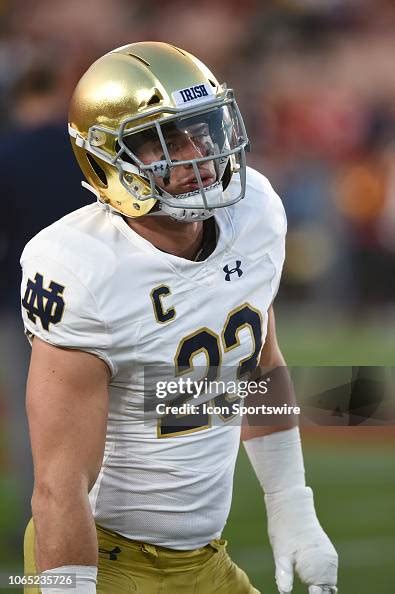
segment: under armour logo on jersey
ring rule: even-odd
[[[60,322],[64,311],[65,303],[62,294],[65,287],[53,281],[51,281],[47,289],[43,285],[43,275],[36,273],[34,281],[28,279],[25,293],[21,303],[26,310],[28,318],[34,323],[36,323],[36,317],[40,318],[42,326],[45,330],[49,330],[49,324],[56,324]]]
[[[223,267],[223,271],[226,273],[225,278],[226,282],[231,280],[231,275],[235,273],[237,273],[238,277],[242,277],[243,272],[240,267],[241,265],[241,261],[237,260],[236,261],[236,265],[233,269],[229,269],[229,265],[227,265]]]

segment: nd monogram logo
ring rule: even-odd
[[[48,288],[43,287],[43,275],[36,273],[34,281],[28,279],[25,293],[21,303],[26,310],[28,317],[32,322],[36,323],[36,317],[40,318],[42,326],[45,330],[49,330],[49,324],[57,324],[61,320],[65,305],[62,295],[65,287],[51,280]]]
[[[229,269],[229,265],[227,265],[223,267],[223,271],[226,273],[225,278],[226,282],[231,280],[231,276],[233,273],[237,273],[238,277],[242,277],[243,272],[240,267],[241,265],[241,261],[237,260],[236,261],[236,265],[233,269]]]

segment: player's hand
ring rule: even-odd
[[[309,586],[309,594],[336,594],[338,557],[336,551],[331,542],[319,523],[315,512],[312,491],[309,487],[297,487],[283,491],[265,495],[265,499],[268,518],[268,532],[273,551],[276,570],[276,582],[280,594],[292,593],[294,574],[295,570],[302,582]]]

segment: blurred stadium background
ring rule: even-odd
[[[163,40],[183,47],[206,61],[219,77],[234,88],[252,140],[248,163],[267,175],[285,203],[289,224],[286,268],[277,306],[278,332],[289,365],[308,367],[338,365],[395,366],[394,324],[395,320],[395,7],[392,0],[201,0],[197,3],[132,0],[69,0],[61,3],[50,0],[1,0],[0,5],[0,189],[2,204],[0,235],[0,572],[22,569],[21,537],[28,514],[32,478],[24,410],[24,388],[28,353],[18,315],[19,256],[24,244],[41,228],[91,199],[79,186],[80,175],[74,163],[66,132],[67,104],[75,82],[94,59],[114,47],[140,40]],[[395,590],[395,475],[393,422],[388,420],[355,427],[310,427],[303,430],[308,481],[315,489],[320,518],[340,552],[340,594],[392,594]],[[233,555],[265,593],[275,592],[272,560],[265,533],[262,495],[241,451],[235,485],[234,504],[226,532]],[[392,406],[395,391],[390,387],[386,397]],[[306,591],[296,584],[296,594]]]

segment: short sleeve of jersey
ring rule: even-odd
[[[260,260],[266,255],[270,260],[273,266],[274,272],[271,282],[272,298],[273,301],[278,291],[285,257],[285,245],[287,226],[286,216],[283,204],[280,198],[273,188],[268,179],[254,169],[247,167],[246,196],[241,205],[235,204],[235,213],[241,212],[236,223],[238,236],[243,240],[244,244],[249,246],[253,258]]]
[[[59,347],[77,349],[91,353],[104,360],[111,370],[113,376],[116,372],[116,366],[109,355],[110,351],[110,336],[102,319],[94,296],[74,273],[64,265],[43,254],[37,255],[26,249],[21,258],[22,272],[21,299],[23,320],[26,333],[30,341],[33,335],[49,343]]]

